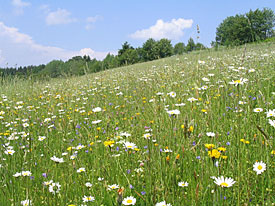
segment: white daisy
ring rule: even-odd
[[[262,112],[264,110],[261,108],[255,108],[253,111],[257,113]]]
[[[163,201],[158,203],[154,206],[172,206],[169,202],[167,205],[166,201]]]
[[[178,186],[183,187],[187,187],[188,185],[188,183],[186,182],[180,182],[179,181]]]
[[[262,173],[266,170],[266,164],[261,161],[262,162],[256,162],[253,166],[253,170],[257,172],[257,176],[258,175]]]
[[[115,184],[111,185],[108,185],[108,190],[112,190],[120,188],[119,187],[119,185]]]
[[[77,173],[85,172],[85,168],[79,168],[77,171]]]
[[[94,197],[90,196],[86,196],[84,195],[83,199],[82,197],[83,202],[92,202],[96,199]]]
[[[134,196],[130,196],[125,198],[124,198],[122,202],[123,205],[135,205],[136,201],[136,198],[132,197]]]
[[[214,183],[215,183],[220,186],[223,187],[230,187],[236,182],[231,178],[227,178],[227,177],[225,178],[222,176],[217,178],[215,177],[211,177],[214,179]]]

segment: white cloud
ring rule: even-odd
[[[26,7],[27,7],[31,5],[32,4],[28,2],[24,2],[21,0],[12,0],[12,4],[14,7],[14,13],[17,15],[21,15],[25,12],[23,10],[25,6]]]
[[[90,30],[94,28],[93,24],[99,20],[103,19],[102,18],[101,16],[97,15],[92,17],[87,17],[86,20],[87,23],[85,27],[87,29],[85,30]]]
[[[191,27],[193,23],[193,19],[186,19],[181,18],[177,19],[173,19],[169,22],[165,22],[161,19],[157,20],[156,24],[147,29],[139,30],[129,36],[134,39],[145,39],[152,38],[158,40],[162,38],[167,38],[173,40],[174,40],[178,39],[184,35],[184,34],[183,30]]]
[[[65,61],[74,56],[78,56],[89,55],[91,58],[102,59],[106,56],[108,52],[97,52],[89,48],[85,48],[78,51],[73,51],[67,50],[57,47],[47,46],[41,45],[35,42],[32,37],[26,34],[19,32],[18,28],[10,27],[6,26],[3,22],[0,22],[0,46],[1,50],[0,57],[0,67],[6,67],[5,62],[8,62],[9,66],[13,66],[16,64],[20,66],[29,65],[33,65],[44,64],[49,62],[54,59],[60,59]],[[3,55],[2,57],[1,52]]]
[[[49,25],[67,24],[74,22],[78,21],[77,20],[76,18],[72,18],[71,15],[71,13],[65,9],[60,9],[60,7],[57,11],[49,12],[46,18],[46,24]]]

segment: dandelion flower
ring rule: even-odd
[[[261,174],[262,173],[266,170],[266,164],[261,161],[262,162],[256,162],[253,166],[253,170],[256,171],[257,175]]]
[[[122,202],[123,205],[135,205],[136,201],[136,198],[135,198],[131,196],[124,198]]]

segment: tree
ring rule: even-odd
[[[153,39],[151,38],[149,39],[143,44],[142,49],[142,57],[143,61],[150,61],[154,60],[158,58],[157,48],[156,46],[157,42]]]
[[[186,51],[190,52],[191,51],[195,50],[196,46],[195,42],[194,42],[193,38],[190,37],[189,41],[188,39],[188,43],[186,47]]]
[[[217,44],[224,45],[240,45],[242,44],[265,39],[271,37],[273,34],[273,29],[275,25],[275,17],[274,12],[270,9],[265,8],[262,10],[257,9],[254,11],[250,10],[249,12],[244,15],[237,15],[228,17],[217,27],[216,34],[216,40]]]
[[[176,44],[175,43],[174,50],[174,54],[179,54],[180,55],[184,53],[186,48],[185,49],[185,44],[181,42],[180,42]]]
[[[263,40],[272,36],[273,34],[273,28],[275,25],[275,16],[274,12],[270,9],[266,8],[265,7],[262,11],[258,9],[257,9],[254,11],[250,10],[247,14],[246,12],[246,18],[247,16],[248,20],[251,30],[252,41],[254,41]]]
[[[217,29],[216,34],[216,41],[218,44],[225,45],[238,45],[243,44],[249,42],[251,42],[251,34],[250,36],[251,31],[250,26],[247,19],[244,15],[237,15],[235,16],[231,16],[227,18],[221,23]]]
[[[171,43],[171,40],[170,40],[163,38],[156,42],[157,57],[160,58],[168,57],[172,55],[173,53],[173,47]]]

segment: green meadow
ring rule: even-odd
[[[48,81],[38,81],[14,79],[3,80],[0,87],[0,205],[44,205],[48,206],[113,205],[164,205],[182,206],[188,205],[275,205],[275,104],[275,41],[264,43],[254,44],[228,49],[206,50],[99,72],[79,77],[52,79]]]

